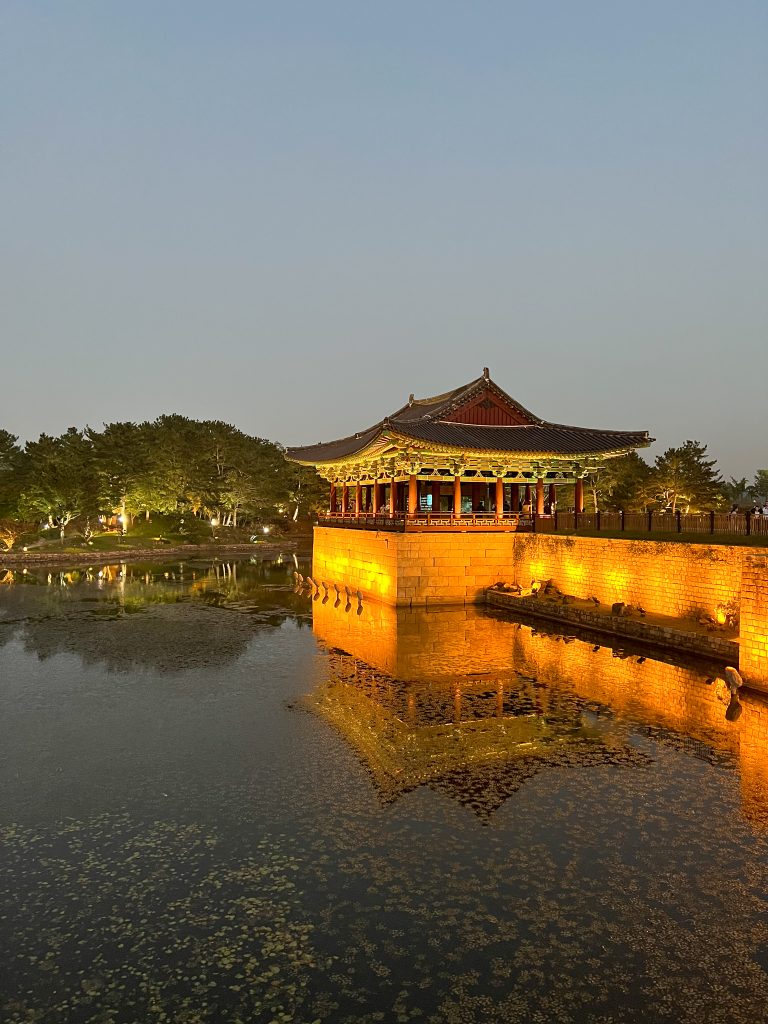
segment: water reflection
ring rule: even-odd
[[[132,564],[116,563],[77,569],[5,570],[0,581],[0,648],[13,638],[21,642],[23,649],[45,660],[62,653],[76,653],[87,664],[103,663],[108,669],[125,671],[138,664],[166,671],[226,664],[240,657],[255,631],[278,630],[286,620],[300,627],[309,625],[308,605],[292,591],[294,561],[280,557],[274,560],[214,561]],[[227,613],[243,613],[237,618]]]
[[[408,1020],[445,1024],[518,1022],[698,1024],[701,1020],[751,1024],[764,1018],[768,997],[766,839],[744,824],[740,802],[757,822],[765,705],[746,693],[738,721],[726,722],[729,695],[706,663],[657,663],[645,651],[544,634],[471,608],[412,615],[358,602],[344,591],[314,600],[293,592],[291,559],[286,566],[190,563],[78,579],[42,578],[0,588],[0,634],[10,641],[0,653],[0,1019],[7,1023],[313,1021],[364,1024]],[[74,655],[40,664],[22,648],[51,629],[61,650],[82,650],[89,633],[140,665],[115,675],[103,662],[89,667]],[[322,716],[296,713],[296,701],[307,691]],[[242,658],[228,662],[246,632],[252,638]],[[198,660],[221,650],[223,669]],[[321,653],[306,623],[312,615]]]
[[[550,766],[641,765],[657,744],[717,765],[738,769],[743,814],[754,824],[768,824],[768,702],[764,696],[747,692],[732,696],[715,663],[670,657],[663,661],[643,650],[556,633],[473,608],[405,610],[367,602],[361,615],[351,615],[322,601],[313,602],[313,630],[328,652],[329,676],[310,696],[309,704],[343,734],[365,763],[384,802],[423,784],[437,789],[470,806],[484,821],[533,774]]]

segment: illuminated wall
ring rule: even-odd
[[[511,535],[502,533],[476,534],[443,533],[439,534],[374,532],[322,527],[315,527],[313,554],[313,578],[331,583],[335,582],[394,605],[460,604],[482,602],[486,588],[510,573],[513,547]]]
[[[595,597],[604,604],[619,601],[639,605],[654,613],[684,618],[699,609],[711,613],[718,605],[739,604],[743,557],[756,549],[714,545],[686,544],[524,534],[385,533],[329,528],[315,528],[314,578],[341,583],[395,605],[478,602],[484,599],[484,589],[501,579],[528,587],[532,580],[553,579],[563,592],[582,598]]]
[[[604,605],[620,601],[644,607],[649,613],[684,618],[702,614],[714,615],[719,607],[739,609],[742,625],[740,664],[752,684],[768,687],[768,556],[763,549],[733,546],[507,533],[406,533],[402,534],[319,527],[315,531],[313,576],[396,606],[478,603],[484,600],[486,589],[499,581],[516,582],[525,588],[534,580],[552,579],[563,592],[584,599],[594,597]],[[742,590],[742,571],[748,584]]]
[[[745,556],[742,577],[741,617],[740,628],[740,654],[739,667],[746,680],[753,684],[762,684],[768,687],[768,552],[750,552]]]
[[[563,592],[581,598],[595,597],[603,603],[624,602],[642,607],[657,614],[684,617],[700,609],[711,614],[718,605],[739,604],[743,548],[731,546],[542,535],[520,535],[514,539],[514,566],[515,582],[527,587],[532,579],[553,579]]]

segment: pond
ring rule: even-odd
[[[293,572],[308,573],[305,563],[288,554],[274,561],[195,562],[0,573],[0,1021],[14,1022],[391,1022],[754,1022],[768,1020],[768,703],[745,692],[735,708],[714,665],[677,659],[583,635],[564,635],[478,607],[396,612],[351,594],[297,589]]]

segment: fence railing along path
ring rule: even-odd
[[[556,533],[593,532],[640,534],[673,534],[722,535],[768,537],[768,515],[709,512],[699,513],[615,512],[579,513],[559,510],[550,515],[530,515],[506,512],[499,518],[494,512],[463,514],[455,517],[452,513],[397,512],[393,515],[364,513],[329,513],[318,517],[318,525],[364,530],[395,532],[459,532],[463,531]]]

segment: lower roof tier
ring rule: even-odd
[[[365,465],[369,474],[376,463],[397,462],[460,464],[505,465],[510,468],[536,468],[544,461],[603,461],[649,445],[652,441],[647,431],[621,431],[572,426],[549,422],[528,411],[492,381],[486,367],[481,377],[458,389],[429,399],[416,400],[412,394],[407,404],[368,429],[335,441],[286,449],[288,460],[317,467],[323,475],[332,475],[344,467]]]

